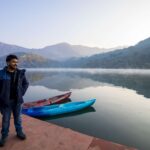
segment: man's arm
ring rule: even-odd
[[[0,75],[0,95],[1,97],[2,85],[2,79]],[[2,101],[0,96],[0,111],[2,115]]]
[[[24,75],[22,83],[23,91],[22,95],[24,96],[28,88],[29,84],[28,80],[27,80],[25,75]]]

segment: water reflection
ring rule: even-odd
[[[31,85],[40,85],[46,87],[50,89],[56,89],[60,91],[70,91],[70,89],[81,89],[89,87],[96,87],[101,85],[101,86],[109,84],[135,90],[138,94],[144,95],[145,97],[150,98],[150,74],[146,73],[144,74],[136,72],[136,74],[131,73],[131,72],[123,74],[119,73],[111,72],[106,72],[106,71],[101,73],[96,71],[95,73],[87,72],[80,71],[82,72],[66,71],[68,72],[62,71],[63,72],[51,71],[47,72],[39,71],[34,72],[30,71],[29,73],[28,71],[28,78],[30,82]]]
[[[126,73],[111,71],[113,72],[103,70],[101,74],[100,70],[96,71],[90,70],[86,72],[84,71],[58,71],[54,70],[48,71],[40,71],[36,70],[27,72],[27,75],[30,82],[30,86],[25,96],[25,100],[35,100],[39,99],[46,98],[60,94],[70,91],[72,92],[71,99],[73,101],[88,100],[86,99],[96,98],[97,100],[93,106],[94,110],[84,110],[81,112],[59,116],[52,118],[44,118],[44,120],[69,128],[71,128],[77,131],[90,135],[108,140],[122,144],[135,147],[142,150],[150,150],[150,141],[149,143],[150,135],[150,118],[149,120],[150,112],[150,103],[149,99],[150,95],[149,91],[150,89],[150,77],[148,72],[144,73],[139,73],[139,72],[132,73],[131,70]]]

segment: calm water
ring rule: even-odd
[[[57,124],[62,126],[71,128],[77,131],[90,135],[108,140],[122,144],[135,147],[141,150],[150,150],[150,141],[149,143],[150,135],[150,70],[117,70],[109,69],[111,70],[103,69],[76,69],[78,70],[70,69],[39,69],[35,70],[30,68],[27,72],[27,76],[30,82],[30,86],[29,89],[24,97],[25,101],[32,101],[44,98],[50,97],[70,91],[72,90],[71,101],[77,101],[84,100],[92,98],[96,98],[97,100],[93,107],[87,109],[76,113],[54,117],[45,118],[46,121]]]

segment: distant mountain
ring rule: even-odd
[[[70,44],[64,43],[60,43],[55,45],[45,47],[41,49],[32,50],[33,53],[36,53],[41,55],[47,58],[49,58],[55,60],[59,60],[59,61],[68,59],[74,57],[80,57],[80,54],[75,50],[73,48]]]
[[[89,57],[84,57],[67,61],[60,65],[63,67],[74,67],[79,68],[77,67],[86,68],[150,68],[150,38],[148,38],[138,43],[134,46],[109,52],[101,54],[97,54]]]
[[[92,55],[93,56],[86,56],[91,54],[92,49],[93,49],[94,53],[95,53],[101,49],[89,48],[82,46],[73,46],[66,43],[62,43],[51,46],[46,47],[42,49],[27,49],[23,48],[21,52],[14,53],[20,56],[20,65],[24,67],[59,67],[86,68],[150,68],[150,38],[149,38],[142,41],[141,41],[134,46],[129,46],[131,47],[116,50],[107,52],[100,53]],[[0,59],[0,66],[4,66],[5,58],[7,56],[2,56]],[[12,53],[14,50],[14,47],[16,47],[15,51],[16,50],[20,51],[21,47],[11,45],[13,48],[8,50]],[[9,45],[1,44],[4,49],[5,45],[9,49]],[[57,62],[55,59],[57,56]]]
[[[67,43],[61,43],[49,46],[43,47],[45,48],[34,49],[24,48],[19,46],[6,44],[4,43],[0,43],[0,56],[4,56],[10,53],[23,52],[28,53],[32,53],[37,54],[50,59],[52,60],[56,60],[60,61],[72,58],[77,58],[81,57],[90,56],[94,54],[105,52],[111,51],[115,49],[106,49],[102,48],[102,49],[95,47],[90,47],[78,45],[71,45]]]
[[[150,46],[150,38],[148,38],[146,39],[141,41],[134,46],[139,49],[140,48],[149,48]]]
[[[72,45],[73,52],[74,51],[76,51],[80,56],[81,57],[90,56],[94,54],[107,53],[105,52],[113,51],[118,49],[122,49],[126,47],[124,46],[120,46],[112,48],[107,48],[109,49],[103,48],[94,47],[90,47],[79,45]]]
[[[28,52],[29,49],[14,45],[12,45],[0,42],[0,56],[4,56],[10,53],[21,52]]]
[[[44,57],[37,54],[30,53],[18,52],[14,54],[17,55],[19,59],[19,67],[31,68],[44,67],[52,67],[57,65],[58,62],[59,64],[59,62],[45,58]],[[6,60],[6,56],[1,56],[0,59],[0,67],[4,67],[6,65],[5,58]]]

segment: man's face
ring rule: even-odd
[[[7,63],[10,68],[12,69],[16,69],[18,64],[18,59],[12,59]]]

